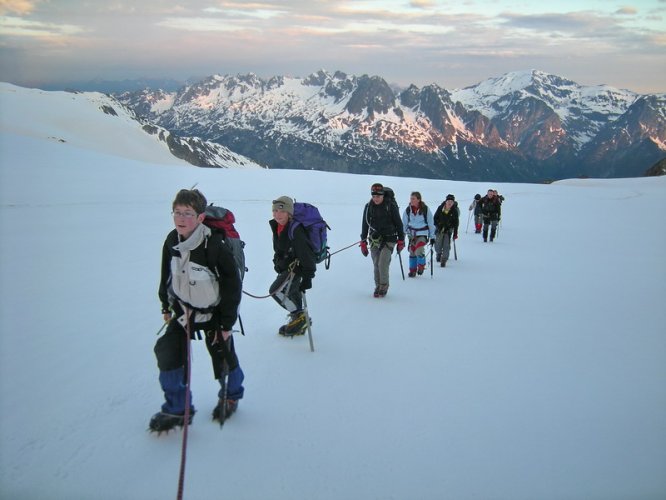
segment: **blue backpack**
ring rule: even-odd
[[[305,230],[308,242],[315,255],[316,264],[326,260],[329,254],[327,243],[327,229],[331,229],[324,220],[316,207],[308,203],[299,202],[295,202],[294,207],[293,222],[290,226],[288,235],[290,239],[293,239],[293,232],[298,225],[302,226]]]

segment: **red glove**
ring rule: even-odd
[[[405,243],[404,240],[398,240],[397,243],[397,252],[401,252],[404,248],[405,247]]]
[[[457,240],[458,238],[458,234],[454,234],[453,237],[454,240]]]
[[[366,241],[361,241],[360,246],[362,254],[366,257],[367,257],[369,253]]]

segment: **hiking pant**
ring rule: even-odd
[[[396,242],[384,242],[376,246],[371,244],[370,251],[374,269],[374,280],[376,286],[385,285],[389,285],[389,268],[391,260],[392,251],[395,246]]]
[[[426,263],[425,251],[428,240],[427,236],[423,235],[419,236],[410,237],[409,244],[409,267],[411,273],[418,269],[422,271],[425,267]]]
[[[269,293],[278,304],[289,312],[292,313],[302,310],[302,295],[300,288],[302,277],[293,273],[290,278],[290,271],[285,271],[279,274],[269,289]]]
[[[166,413],[181,415],[185,412],[187,356],[187,332],[174,317],[169,323],[164,334],[156,342],[154,349],[159,370],[159,381],[165,397],[165,402],[162,406],[162,411]],[[242,384],[244,376],[236,355],[232,337],[229,344],[229,374],[227,394],[227,399],[242,399],[244,392]],[[222,361],[219,350],[214,350],[208,349],[213,363],[215,378],[219,380],[222,374]],[[192,397],[190,391],[190,405],[193,410]],[[207,332],[206,336],[208,348],[209,337]],[[210,338],[214,335],[211,331]]]
[[[488,230],[490,226],[490,239],[491,241],[495,238],[498,221],[497,219],[491,219],[484,216],[482,235],[485,241],[488,237]]]
[[[436,242],[436,250],[437,254],[441,256],[441,260],[448,260],[450,254],[452,230],[450,229],[445,229],[437,233]]]

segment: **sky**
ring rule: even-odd
[[[488,184],[288,170],[195,168],[165,155],[165,145],[125,121],[126,113],[110,116],[99,109],[106,96],[32,91],[2,84],[0,97],[0,339],[0,497],[22,500],[157,500],[176,498],[184,433],[180,430],[158,437],[147,432],[148,421],[162,403],[153,348],[162,319],[157,293],[162,243],[172,227],[171,202],[177,190],[197,184],[211,202],[233,209],[247,251],[246,292],[263,297],[274,278],[270,227],[271,201],[283,193],[317,205],[330,225],[331,268],[319,267],[307,299],[312,322],[313,353],[307,338],[285,339],[276,334],[286,314],[274,301],[243,296],[241,310],[246,336],[235,333],[237,351],[246,374],[244,399],[223,429],[209,419],[218,390],[203,343],[193,342],[192,392],[197,413],[187,435],[184,499],[228,498],[239,500],[366,500],[437,499],[554,500],[662,499],[666,497],[666,262],[663,257],[666,235],[649,215],[661,211],[666,177],[609,180],[575,179],[549,184]],[[403,209],[413,189],[433,208],[449,193],[455,194],[462,211],[457,251],[445,268],[427,268],[423,277],[403,279],[394,253],[387,298],[373,299],[372,264],[357,248],[363,208],[374,180],[392,186]],[[487,244],[467,226],[469,202],[491,186],[505,195],[499,237]]]
[[[93,2],[86,0],[0,0],[0,80],[30,87],[49,88],[71,82],[144,78],[197,79],[215,74],[242,74],[251,72],[265,78],[280,75],[304,77],[321,69],[379,76],[398,86],[436,84],[453,91],[508,72],[535,69],[562,76],[584,85],[605,84],[642,93],[666,93],[666,0],[560,0],[556,2],[537,2],[530,0],[300,0],[247,2],[215,0],[158,0]]]

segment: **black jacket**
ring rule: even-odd
[[[200,245],[190,252],[190,262],[204,266],[210,269],[218,277],[220,301],[213,311],[213,319],[204,324],[195,324],[195,328],[204,330],[221,328],[225,330],[231,330],[237,319],[238,309],[242,294],[242,284],[236,262],[231,251],[223,244],[221,235],[216,232],[205,238]],[[175,257],[180,257],[180,253],[173,248],[179,241],[177,232],[174,228],[168,235],[163,246],[161,268],[161,277],[158,294],[162,307],[162,311],[166,312],[171,306],[176,316],[182,315],[183,311],[180,304],[169,290],[171,282],[171,260]]]
[[[273,261],[275,271],[279,273],[287,271],[292,263],[298,259],[298,264],[294,269],[294,273],[304,278],[308,278],[312,279],[315,275],[316,269],[315,255],[309,243],[304,229],[301,225],[297,225],[294,229],[293,236],[293,240],[289,238],[290,225],[294,223],[291,219],[279,235],[277,234],[278,224],[273,218],[269,222],[273,235],[273,244],[274,254]]]
[[[490,198],[486,195],[478,202],[481,206],[482,211],[484,219],[493,220],[499,220],[501,211],[501,199],[497,196]]]
[[[453,230],[453,234],[457,236],[459,225],[459,210],[455,203],[448,212],[445,212],[445,201],[438,208],[434,215],[434,221],[438,231],[448,231]]]
[[[372,238],[380,238],[386,242],[395,242],[399,240],[404,240],[405,236],[401,216],[397,205],[384,201],[378,205],[371,201],[364,206],[362,225],[361,239],[365,241],[369,235]]]

